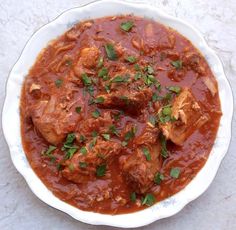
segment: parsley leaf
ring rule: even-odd
[[[136,194],[137,193],[133,192],[130,194],[130,199],[132,203],[133,201],[133,204],[136,200]]]
[[[125,60],[131,63],[135,63],[137,60],[135,56],[129,56],[125,58]]]
[[[80,169],[81,168],[86,168],[87,167],[87,163],[85,162],[79,162]]]
[[[55,161],[56,159],[56,157],[52,155],[52,153],[55,149],[56,150],[57,147],[55,146],[50,145],[47,150],[46,152],[42,152],[42,156],[43,155],[47,157],[52,161]]]
[[[175,60],[177,61],[173,61],[172,60],[171,65],[177,69],[178,70],[182,68],[182,64],[183,64],[181,60]]]
[[[167,158],[169,154],[168,153],[168,152],[166,144],[166,139],[164,135],[162,135],[164,134],[160,135],[161,149],[161,153],[162,157]]]
[[[83,73],[82,76],[82,80],[84,85],[87,86],[91,85],[92,83],[91,77],[90,79],[86,73]]]
[[[170,172],[170,175],[171,177],[176,179],[179,178],[180,173],[180,169],[178,168],[172,168]]]
[[[179,94],[181,90],[182,89],[178,86],[172,86],[168,87],[169,90],[177,94]]]
[[[55,82],[56,87],[59,88],[60,88],[63,82],[63,80],[59,79],[58,78]]]
[[[116,60],[118,57],[114,47],[112,44],[109,43],[105,45],[105,49],[108,59],[112,60]]]
[[[104,60],[102,56],[101,56],[98,61],[97,67],[100,68],[103,66]]]
[[[87,149],[84,145],[82,148],[81,146],[80,152],[82,155],[86,155],[87,153]]]
[[[142,149],[143,153],[145,156],[147,161],[151,161],[151,156],[149,151],[147,147],[143,147]]]
[[[99,111],[99,110],[96,109],[93,113],[92,111],[92,116],[95,118],[97,118],[101,115]]]
[[[98,72],[98,77],[103,77],[107,75],[108,73],[108,69],[104,67]]]
[[[143,199],[142,201],[142,205],[152,206],[155,202],[155,198],[154,195],[153,195],[149,193],[147,194],[146,195]]]
[[[99,177],[101,177],[105,175],[106,171],[106,164],[101,164],[103,165],[98,166],[96,170],[96,175]]]
[[[131,30],[134,25],[135,24],[131,21],[126,21],[128,22],[122,22],[120,25],[120,27],[123,31],[128,32]]]
[[[109,130],[111,133],[117,135],[115,136],[119,136],[119,134],[116,127],[113,125],[112,124],[109,128]]]
[[[107,141],[110,140],[110,134],[102,134],[103,138]]]
[[[132,127],[131,130],[126,133],[124,137],[124,139],[127,143],[130,139],[134,138],[136,132],[136,128],[134,127]]]
[[[154,177],[154,183],[158,185],[159,185],[162,183],[160,182],[164,180],[164,175],[159,172],[157,172]]]
[[[80,106],[79,106],[75,108],[75,111],[78,113],[80,113],[82,109]]]

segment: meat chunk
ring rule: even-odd
[[[100,52],[98,48],[96,47],[90,47],[88,48],[83,48],[81,51],[80,56],[74,68],[74,72],[77,76],[81,76],[81,74],[86,73],[91,74],[95,73],[90,69],[96,67]]]
[[[67,133],[73,131],[79,118],[79,116],[71,112],[64,109],[61,103],[59,103],[59,99],[55,96],[53,96],[48,100],[40,101],[36,104],[32,106],[31,110],[31,114],[32,120],[34,124],[37,129],[46,140],[50,143],[54,145],[56,145],[63,141]]]
[[[79,126],[79,130],[81,130],[81,133],[86,136],[90,136],[93,130],[99,133],[103,133],[107,132],[109,128],[113,123],[113,122],[110,110],[106,112],[104,112],[102,116],[98,118],[90,118],[86,120],[80,122]]]
[[[98,97],[102,97],[104,98],[104,102],[99,105],[100,107],[105,108],[111,108],[120,109],[125,111],[131,114],[136,114],[140,113],[142,109],[146,106],[148,102],[151,98],[152,97],[152,93],[151,89],[147,88],[139,91],[125,89],[110,93],[110,94],[99,95]]]
[[[142,194],[148,191],[152,186],[154,182],[154,177],[156,173],[160,170],[161,166],[160,150],[160,146],[159,143],[154,145],[149,145],[148,147],[140,147],[136,149],[136,151],[131,154],[127,156],[121,156],[119,161],[121,170],[122,170],[123,175],[127,182],[133,190],[133,191],[137,193]],[[144,148],[150,153],[150,159],[147,158],[144,153]]]
[[[197,73],[201,75],[205,75],[204,74],[206,71],[201,60],[202,59],[199,53],[193,52],[189,52],[185,54],[183,58],[184,64],[185,65],[190,69],[191,69]]]
[[[134,139],[134,143],[138,146],[139,145],[151,144],[155,144],[156,143],[158,139],[159,129],[155,127],[152,127],[148,124],[147,124],[144,130],[141,134],[141,135],[138,136]]]
[[[86,148],[85,146],[87,152],[83,154],[79,152],[77,153],[70,159],[65,162],[65,167],[62,172],[62,175],[69,180],[74,182],[77,183],[84,183],[89,181],[90,180],[96,179],[96,173],[97,167],[104,164],[109,161],[113,160],[115,156],[120,154],[122,148],[121,144],[118,143],[113,141],[105,141],[101,139],[98,139],[95,146],[94,145],[92,149],[90,146],[90,143],[87,143]]]
[[[172,110],[172,116],[176,121],[172,122],[162,123],[160,123],[160,127],[165,137],[173,142],[178,145],[182,145],[185,140],[190,136],[192,132],[201,126],[208,120],[208,116],[204,114],[200,106],[192,94],[189,90],[190,89],[184,89],[180,94],[178,97],[176,97],[173,103]]]

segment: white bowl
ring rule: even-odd
[[[17,170],[21,173],[36,196],[49,205],[70,215],[76,219],[86,223],[97,225],[107,225],[126,228],[143,226],[151,223],[159,219],[168,217],[173,215],[180,211],[186,204],[200,196],[208,187],[212,181],[222,160],[226,153],[230,142],[231,134],[231,125],[233,110],[233,102],[232,91],[224,73],[222,65],[219,59],[211,48],[209,48],[202,36],[198,31],[188,24],[179,19],[170,16],[147,4],[135,3],[131,3],[115,0],[102,0],[80,7],[71,9],[65,12],[53,21],[39,29],[31,38],[26,45],[20,57],[10,73],[6,89],[6,95],[2,117],[2,125],[5,137],[10,150],[12,160]],[[178,193],[144,210],[129,214],[113,215],[102,214],[80,210],[62,201],[53,195],[41,181],[33,171],[28,162],[21,143],[20,122],[19,106],[22,84],[30,68],[34,63],[38,54],[48,43],[51,40],[62,34],[74,24],[82,20],[120,14],[131,14],[129,13],[150,18],[173,28],[186,37],[200,50],[208,62],[218,82],[222,110],[223,114],[221,118],[220,125],[214,145],[206,163],[194,179],[182,190]]]

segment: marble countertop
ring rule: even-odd
[[[5,230],[18,229],[34,229],[38,230],[51,229],[86,229],[97,230],[114,229],[110,227],[98,226],[93,226],[81,223],[73,219],[67,215],[50,207],[42,202],[31,192],[23,178],[16,170],[11,161],[8,148],[2,133],[2,128],[0,131],[0,229]],[[232,230],[236,229],[236,134],[236,122],[234,116],[232,128],[233,132],[230,148],[220,167],[216,177],[210,187],[201,197],[187,205],[181,212],[170,218],[161,220],[140,229],[183,230],[206,230],[210,229],[219,230]],[[223,63],[225,72],[231,84],[233,91],[236,89],[236,0],[210,0],[206,1],[198,0],[151,0],[146,1],[170,14],[187,21],[196,27],[204,36],[209,44],[219,56]],[[32,34],[39,28],[53,19],[62,12],[67,9],[87,3],[92,1],[84,0],[77,1],[75,0],[66,1],[60,0],[33,0],[29,1],[25,0],[7,0],[9,1],[0,0],[0,103],[1,109],[3,104],[5,92],[5,84],[10,70],[18,58],[25,44]]]

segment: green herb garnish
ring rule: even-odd
[[[86,155],[87,153],[87,149],[84,145],[82,148],[81,146],[80,152],[82,155]]]
[[[164,134],[160,135],[161,149],[161,153],[162,157],[167,158],[169,154],[168,153],[168,152],[166,144],[166,139],[164,135],[162,135]]]
[[[149,193],[150,194],[145,194],[147,195],[143,198],[142,203],[142,205],[152,206],[155,202],[155,198],[154,195],[153,195]]]
[[[99,166],[98,166],[96,171],[96,175],[99,177],[101,177],[105,175],[106,171],[106,164],[104,164]]]
[[[171,177],[176,179],[179,178],[180,173],[180,169],[178,168],[172,168],[170,172],[170,175]]]
[[[57,147],[55,146],[50,145],[47,150],[46,152],[42,152],[42,156],[43,155],[47,157],[52,161],[55,161],[56,159],[56,157],[52,155],[53,151],[56,150]]]
[[[134,25],[135,24],[131,21],[126,21],[128,22],[122,22],[120,25],[120,27],[123,31],[128,32],[131,30]]]
[[[63,82],[63,80],[61,79],[57,79],[56,81],[55,79],[55,84],[57,88],[60,88]]]
[[[125,58],[125,60],[131,63],[135,63],[137,60],[135,56],[129,56]]]
[[[175,60],[177,61],[173,61],[172,60],[171,65],[177,69],[178,70],[182,68],[182,64],[183,64],[181,60]]]
[[[142,151],[145,156],[147,161],[151,161],[151,156],[149,151],[147,147],[143,147],[142,150]]]
[[[80,169],[81,168],[86,168],[87,167],[87,163],[85,162],[79,162]]]
[[[162,183],[160,182],[164,180],[164,175],[159,172],[157,172],[154,177],[154,180],[155,184],[159,185]]]
[[[168,87],[169,90],[177,94],[179,94],[181,90],[182,89],[178,86],[172,86]]]
[[[80,106],[79,106],[75,108],[75,111],[78,113],[80,113],[82,109]]]
[[[108,69],[104,67],[98,72],[98,77],[102,77],[107,76],[108,72]]]
[[[103,138],[107,141],[110,140],[110,134],[102,134]]]
[[[92,111],[92,116],[95,118],[97,118],[101,115],[98,109],[96,109],[93,113]]]
[[[92,81],[90,77],[87,77],[89,76],[85,73],[83,73],[82,76],[82,80],[84,85],[87,86],[91,85],[92,83]]]
[[[112,44],[109,43],[105,45],[105,49],[108,59],[112,60],[116,60],[118,57],[114,47]]]
[[[133,204],[136,200],[136,194],[137,193],[133,192],[130,194],[130,199],[132,203],[133,201]]]
[[[100,57],[98,61],[97,67],[100,68],[103,66],[104,61],[103,57]]]

